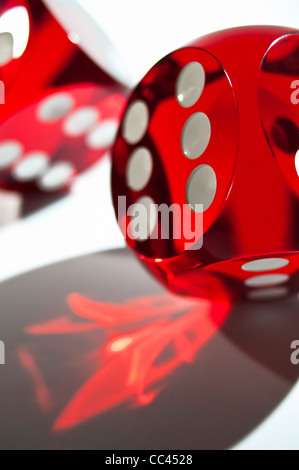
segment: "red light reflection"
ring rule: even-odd
[[[18,356],[21,363],[25,370],[27,370],[33,379],[34,384],[35,388],[36,401],[40,407],[44,411],[50,411],[52,407],[52,403],[50,395],[50,392],[47,387],[45,383],[42,375],[38,368],[32,355],[29,350],[25,348],[21,348],[18,352]]]
[[[227,301],[213,303],[207,300],[188,300],[168,294],[150,296],[128,300],[124,305],[95,302],[73,293],[68,300],[72,311],[81,318],[80,323],[76,322],[76,317],[61,317],[47,323],[28,327],[26,333],[32,335],[54,335],[87,334],[93,330],[105,330],[108,338],[96,353],[101,359],[99,368],[85,384],[75,394],[54,425],[55,430],[66,430],[124,403],[130,403],[141,407],[150,403],[165,386],[165,379],[184,363],[192,363],[200,349],[209,341],[228,317],[230,306]]]

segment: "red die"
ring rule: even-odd
[[[284,296],[296,288],[295,273],[299,268],[298,208],[299,184],[299,111],[298,105],[299,71],[299,35],[297,31],[278,27],[243,27],[219,32],[202,38],[190,46],[174,52],[154,66],[132,93],[125,111],[113,153],[113,198],[120,225],[129,245],[159,280],[175,292],[193,296],[234,297],[247,297],[260,300]],[[201,224],[201,231],[193,230],[193,245],[190,250],[190,239],[183,230],[190,221],[194,228]],[[167,229],[162,225],[168,221]]]
[[[110,44],[99,28],[76,2],[66,4],[49,0],[2,0],[0,8],[0,80],[5,92],[5,103],[0,108],[0,190],[23,195],[23,213],[28,213],[66,193],[69,189],[74,177],[98,161],[112,145],[117,130],[127,91],[123,78],[126,71],[119,60],[119,70]]]

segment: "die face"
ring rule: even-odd
[[[244,300],[257,303],[275,301],[289,297],[289,296],[298,294],[299,266],[299,261],[298,252],[283,252],[251,257],[234,259],[216,263],[197,268],[192,269],[176,276],[170,286],[172,291],[182,295],[188,295],[194,297],[207,297],[220,300],[224,298],[234,301]]]
[[[298,103],[299,105],[299,33],[292,33],[281,38],[272,45],[267,52],[262,63],[259,81],[259,104],[261,117],[265,133],[274,156],[278,164],[296,195],[299,195],[299,185],[298,183],[299,171],[299,122]]]
[[[76,176],[94,164],[104,155],[111,144],[118,127],[118,119],[119,107],[122,99],[118,94],[107,95],[106,90],[89,85],[73,87],[64,87],[50,95],[46,94],[43,98],[29,105],[6,119],[0,127],[0,188],[26,194],[24,201],[24,214],[30,212],[30,207],[35,208],[42,204],[68,192]]]
[[[114,148],[113,169],[113,196],[117,214],[124,234],[130,246],[140,255],[149,259],[171,259],[186,252],[185,246],[194,244],[199,241],[196,236],[192,239],[186,229],[184,218],[201,227],[200,236],[212,225],[220,212],[229,193],[236,165],[238,142],[238,111],[234,95],[228,78],[220,63],[210,53],[192,47],[176,51],[157,64],[145,77],[130,97],[120,128],[119,134]],[[144,236],[137,236],[131,231],[132,217],[127,214],[128,208],[137,204],[147,208],[149,220],[148,227]],[[154,205],[174,208],[173,213],[174,223],[170,228],[169,237]],[[224,114],[232,125],[228,129],[223,127],[223,118]],[[126,207],[119,203],[119,196],[126,197]],[[202,228],[202,214],[203,210],[205,215]],[[150,205],[153,210],[152,214],[148,213]]]
[[[273,124],[282,116],[289,118],[297,111],[290,108],[290,85],[297,73],[297,34],[287,28],[271,27],[249,27],[220,32],[196,41],[191,48],[179,51],[185,58],[176,70],[172,81],[165,71],[168,58],[150,72],[135,91],[126,111],[114,151],[113,184],[114,202],[121,226],[129,244],[152,273],[164,284],[177,293],[194,296],[245,298],[252,300],[274,299],[294,291],[297,270],[298,234],[297,210],[298,199],[283,169],[274,157],[266,126],[270,115]],[[189,187],[192,198],[195,192],[203,206],[203,245],[195,250],[186,249],[184,238],[181,245],[175,240],[131,240],[128,236],[128,220],[119,213],[118,196],[126,195],[129,205],[138,201],[145,205],[150,201],[183,204],[193,202],[187,199]],[[292,65],[287,87],[288,93],[287,114],[281,114],[281,110],[273,100],[270,108],[262,102],[269,91],[275,93],[270,74],[279,74],[276,86],[284,82],[284,73],[280,71],[265,72],[265,66],[272,60],[271,49],[289,34],[293,39],[287,40],[287,53],[273,49],[273,57],[282,55],[282,60]],[[204,58],[206,53],[220,65],[224,85],[222,100],[207,85],[201,86],[202,69],[209,76]],[[134,165],[136,146],[150,149],[152,161],[145,172],[146,157],[140,158],[138,168],[145,182],[140,188],[131,169]],[[193,170],[202,165],[212,167],[217,178],[217,184],[213,184],[213,179],[207,171],[202,178],[194,179],[194,185],[185,185]],[[135,136],[129,129],[131,106],[138,102],[140,107],[137,122],[144,122]],[[210,129],[204,119],[199,119],[199,127],[193,133],[192,126],[183,133],[185,123],[197,113],[204,113],[210,120]],[[187,141],[190,135],[207,136],[208,146],[203,137],[185,148],[184,134]],[[209,199],[203,191],[207,189],[217,194]],[[276,97],[284,105],[280,89]],[[292,165],[295,173],[295,154],[292,153]],[[253,266],[252,272],[242,268],[247,265]],[[197,58],[192,56],[191,50],[199,51]],[[295,136],[291,143],[295,149],[297,140]],[[190,86],[190,80],[197,80],[197,85]],[[295,135],[296,127],[292,126],[290,134]],[[140,102],[145,103],[143,117]],[[291,119],[297,127],[297,115]],[[174,102],[179,110],[175,114]],[[194,159],[194,147],[198,155]],[[163,114],[162,110],[172,103]]]
[[[40,0],[31,0],[27,2],[8,1],[3,6],[4,17],[9,13],[13,14],[16,8],[25,8],[29,19],[29,37],[25,49],[19,58],[12,57],[10,62],[0,67],[0,78],[5,86],[5,105],[1,106],[0,127],[0,189],[15,192],[23,195],[23,211],[24,215],[68,193],[76,176],[100,160],[111,147],[117,131],[121,112],[126,100],[127,88],[109,74],[101,65],[96,63],[76,44],[78,37],[63,28],[58,21]]]

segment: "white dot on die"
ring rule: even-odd
[[[277,285],[282,284],[288,281],[290,278],[288,275],[284,274],[268,274],[270,275],[265,275],[257,276],[250,278],[245,281],[245,285],[249,287],[265,287],[273,285]]]
[[[8,8],[0,17],[0,32],[9,32],[13,38],[13,58],[18,58],[22,56],[27,46],[30,32],[30,21],[27,6],[14,6],[16,7]],[[20,2],[11,2],[14,3],[22,3]]]
[[[278,288],[261,289],[255,290],[248,292],[247,297],[250,300],[259,301],[263,301],[274,300],[279,299],[285,297],[289,294],[289,289],[286,287],[276,287]]]
[[[74,100],[71,94],[67,93],[58,93],[49,97],[42,101],[37,110],[37,115],[40,120],[44,122],[54,122],[61,119],[69,113],[75,104]]]
[[[207,210],[212,204],[215,198],[217,190],[217,179],[216,175],[214,171],[210,166],[206,165],[199,165],[192,173],[188,181],[186,189],[186,198],[188,203],[190,207],[194,212],[201,213]]]
[[[249,272],[270,271],[278,269],[285,267],[289,264],[289,260],[281,258],[269,258],[265,259],[261,259],[253,261],[250,262],[243,265],[242,268],[245,271]]]
[[[96,107],[83,107],[73,112],[70,116],[69,115],[66,119],[63,125],[63,130],[66,135],[70,137],[78,137],[83,135],[88,132],[93,125],[98,121],[99,117],[99,113]]]
[[[14,178],[18,181],[25,182],[34,180],[41,176],[47,169],[49,164],[49,157],[46,153],[42,152],[33,152],[25,155],[24,159],[21,160],[14,168],[12,174]]]
[[[141,242],[148,240],[154,231],[157,223],[158,218],[158,214],[157,207],[153,199],[149,196],[145,196],[137,200],[135,204],[131,207],[130,211],[130,215],[134,213],[134,220],[136,216],[139,223],[132,223],[132,237]]]
[[[75,168],[71,163],[67,162],[60,162],[55,164],[39,179],[38,183],[38,187],[42,190],[48,192],[52,192],[60,190],[64,188],[71,180],[75,173]]]
[[[298,150],[295,157],[295,166],[298,177],[299,175],[299,150]]]
[[[176,87],[176,96],[179,103],[183,108],[188,108],[194,105],[199,99],[204,89],[205,83],[205,72],[201,64],[197,62],[192,62],[185,67],[181,72],[178,79]]]
[[[123,136],[127,143],[131,144],[135,144],[139,142],[144,136],[147,130],[149,122],[149,111],[147,105],[142,101],[137,101],[131,104],[126,112],[123,122]]]
[[[117,133],[118,127],[118,121],[112,119],[103,121],[92,130],[87,136],[86,140],[86,144],[89,148],[94,150],[106,148],[110,147],[113,143],[115,139]]]
[[[181,140],[182,151],[187,158],[191,159],[195,159],[200,157],[204,153],[208,146],[211,138],[211,124],[209,119],[206,114],[199,112],[201,113],[196,113],[191,116],[186,123],[183,129]]]
[[[70,40],[73,44],[78,45],[80,42],[80,38],[79,34],[73,31],[68,34],[69,41]]]
[[[153,168],[153,163],[152,156],[149,150],[143,147],[133,152],[131,156],[127,167],[126,176],[126,181],[127,185],[131,190],[136,191],[140,191],[146,187],[151,177]]]
[[[0,66],[3,66],[10,62],[13,58],[14,46],[14,42],[12,34],[6,32],[1,34],[0,35]]]
[[[22,144],[17,141],[12,140],[10,141],[5,141],[1,143],[0,144],[0,170],[4,170],[10,167],[16,160],[20,158],[23,152],[23,148]]]

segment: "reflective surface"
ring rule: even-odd
[[[169,240],[164,240],[162,223],[158,216],[154,215],[152,228],[146,240],[126,237],[129,245],[157,278],[175,292],[189,295],[240,298],[248,297],[273,298],[278,291],[287,293],[296,288],[298,241],[298,176],[297,172],[299,143],[297,107],[291,102],[292,82],[299,77],[298,60],[298,33],[286,28],[255,26],[222,31],[199,39],[189,47],[172,53],[153,67],[132,93],[114,149],[113,176],[114,203],[123,233],[127,235],[132,219],[118,204],[118,197],[126,195],[128,205],[150,198],[157,204],[177,205],[181,208],[187,203],[195,225],[199,212],[203,212],[203,245],[201,249],[187,250],[185,237],[176,238],[177,225],[183,232],[184,222],[174,216],[174,228]],[[145,147],[151,151],[153,163],[151,180],[139,191],[127,184],[127,175],[137,146]],[[141,100],[151,116],[146,124],[147,132],[140,134],[138,143],[127,138],[126,127],[133,121],[130,111]],[[242,269],[243,264],[268,259],[282,259],[292,262],[292,266],[247,273]],[[204,209],[196,210],[195,205],[202,203]],[[258,274],[265,277],[254,279]],[[259,294],[256,289],[264,289]]]
[[[0,6],[0,39],[3,43],[1,49],[8,57],[0,57],[0,79],[5,87],[5,103],[0,110],[0,188],[2,196],[7,191],[22,195],[22,213],[26,214],[54,200],[68,192],[76,176],[93,165],[105,154],[112,144],[119,124],[119,118],[125,102],[126,87],[109,75],[110,69],[105,55],[107,51],[102,51],[103,61],[95,62],[90,58],[84,43],[84,51],[81,47],[80,38],[76,36],[76,29],[79,25],[86,29],[100,30],[82,10],[81,22],[78,23],[78,7],[54,12],[60,14],[68,14],[68,29],[63,29],[59,22],[40,0],[5,0]],[[103,41],[98,44],[99,57],[101,55],[101,47],[109,46]],[[13,48],[9,51],[8,33],[13,39]]]
[[[1,414],[0,449],[156,449],[219,449],[232,447],[265,420],[288,394],[297,379],[299,369],[290,363],[290,345],[298,328],[298,296],[271,302],[244,302],[232,305],[228,301],[213,302],[208,299],[189,300],[166,293],[143,270],[128,251],[97,254],[61,263],[15,278],[0,285],[1,305],[0,330],[6,349],[6,366],[0,366],[0,410]]]

